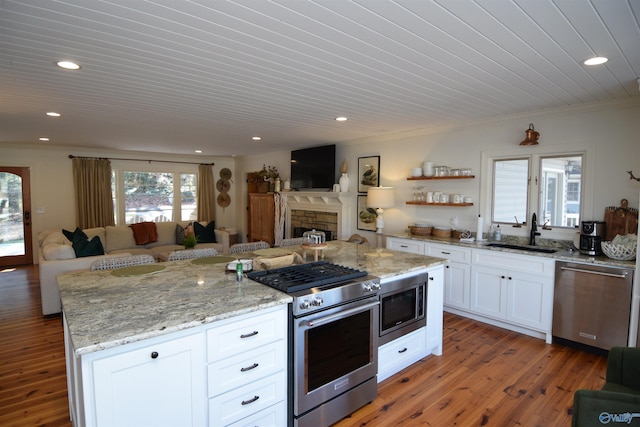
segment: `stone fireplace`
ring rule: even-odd
[[[328,192],[282,192],[281,195],[286,199],[287,207],[285,223],[285,238],[297,237],[294,233],[295,229],[314,229],[332,233],[330,238],[327,232],[327,240],[347,239],[352,233],[351,221],[354,219],[353,196],[348,193]]]

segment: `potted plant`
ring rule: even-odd
[[[192,249],[196,246],[197,240],[196,236],[193,232],[189,232],[185,237],[183,241],[183,246],[184,244],[185,249]]]
[[[263,165],[262,170],[252,173],[251,176],[252,176],[251,181],[258,183],[258,193],[265,193],[269,191],[273,191],[275,184],[276,179],[280,178],[279,172],[276,167],[269,165],[270,166]]]

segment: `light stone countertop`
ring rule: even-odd
[[[226,264],[194,265],[191,260],[155,263],[166,268],[161,271],[137,276],[117,277],[112,274],[113,270],[91,272],[86,270],[65,273],[58,276],[63,309],[76,354],[85,354],[182,330],[290,302],[292,298],[286,294],[246,278],[238,283],[235,273],[226,271]],[[324,251],[324,260],[365,271],[372,275],[387,278],[404,273],[419,270],[446,262],[442,259],[337,241],[331,241]],[[306,262],[313,262],[313,253],[307,252]],[[298,246],[287,248],[302,254],[302,249]],[[253,254],[240,254],[239,258],[253,257]]]
[[[556,260],[616,267],[635,268],[636,260],[624,261],[612,259],[604,255],[597,256],[583,255],[577,249],[573,249],[572,242],[557,241],[544,241],[544,239],[540,239],[539,247],[546,248],[554,247],[558,251],[554,253],[532,252],[523,250],[494,247],[488,247],[487,244],[494,243],[523,244],[519,241],[511,240],[508,237],[499,242],[493,242],[488,240],[477,242],[466,242],[451,238],[442,238],[431,236],[421,236],[411,235],[407,233],[400,233],[396,234],[388,234],[389,237],[394,237],[427,242],[446,244],[474,249],[482,249],[549,258]]]

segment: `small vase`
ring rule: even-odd
[[[347,173],[342,173],[341,177],[339,178],[340,192],[348,192],[349,186],[349,178]]]

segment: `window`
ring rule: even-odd
[[[581,194],[584,178],[582,171],[584,154],[564,154],[529,155],[518,157],[490,157],[492,181],[491,196],[491,222],[505,224],[526,223],[534,211],[537,215],[539,224],[560,228],[573,228],[580,223],[580,213],[584,211]]]
[[[115,169],[112,172],[112,189],[116,222],[130,224],[144,221],[165,222],[179,220],[184,221],[195,220],[197,215],[197,173],[191,173],[144,171],[127,171],[121,172]]]

